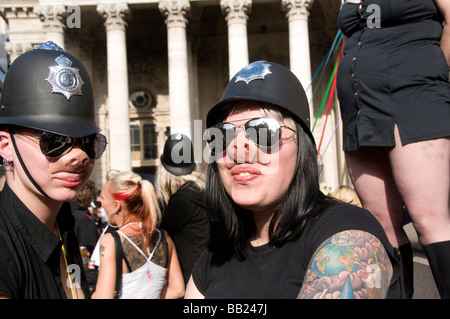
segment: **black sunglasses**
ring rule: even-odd
[[[211,149],[215,148],[215,151],[223,152],[233,140],[236,135],[239,128],[243,127],[244,129],[245,135],[259,147],[268,152],[270,152],[274,146],[279,144],[282,134],[282,128],[284,127],[296,133],[295,130],[285,125],[281,124],[274,118],[262,117],[260,118],[255,118],[248,120],[243,126],[237,126],[231,123],[225,122],[216,124],[207,129],[205,133],[204,138],[209,145]]]
[[[39,137],[26,134],[18,134],[32,137],[38,139],[41,152],[46,156],[50,158],[56,158],[68,153],[79,139],[81,147],[91,159],[99,159],[105,151],[107,143],[107,140],[105,136],[99,133],[94,134],[82,137],[70,137],[49,132],[45,132]]]

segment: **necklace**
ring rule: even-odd
[[[60,241],[61,239],[62,245],[62,251],[65,263],[67,275],[68,276],[67,281],[69,281],[72,298],[75,299],[75,295],[74,290],[72,285],[72,281],[70,275],[68,267],[68,263],[67,261],[65,248],[60,232],[58,224],[56,223],[57,230]]]
[[[131,225],[134,225],[139,224],[139,230],[143,229],[142,228],[142,223],[141,221],[139,222],[131,222],[126,224],[119,229],[119,231],[120,231],[127,227]],[[146,239],[144,234],[142,232],[141,234],[144,242],[145,244]]]
[[[131,225],[139,224],[139,228],[143,227],[142,226],[142,223],[140,222],[131,222],[129,223],[128,223],[121,227],[119,230],[122,230],[127,227]]]

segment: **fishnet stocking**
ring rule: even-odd
[[[402,145],[397,127],[395,127],[395,133],[396,147],[389,149],[379,147],[363,148],[357,151],[346,153],[346,158],[350,176],[363,206],[374,214],[381,223],[393,246],[398,247],[406,243],[408,239],[403,230],[403,203],[405,204],[412,219],[422,245],[446,240],[450,240],[450,215],[449,206],[450,184],[450,138],[443,138]]]
[[[388,154],[384,148],[363,148],[357,151],[346,153],[347,166],[354,186],[364,208],[372,212],[382,225],[391,243],[394,247],[398,247],[403,244],[407,243],[408,239],[402,227],[403,223],[403,202],[397,190],[391,171]]]
[[[442,138],[413,143],[402,146],[397,126],[395,130],[396,147],[392,149],[389,153],[390,160],[394,178],[398,190],[402,197],[412,219],[422,245],[450,239],[450,215],[449,206],[450,184],[450,138]]]

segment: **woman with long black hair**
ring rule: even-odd
[[[220,102],[208,112],[206,138],[211,148],[213,158],[208,166],[206,194],[207,211],[211,222],[211,236],[208,248],[200,257],[195,267],[186,291],[187,298],[399,298],[398,275],[398,264],[391,246],[380,224],[368,211],[327,197],[319,190],[317,156],[314,139],[309,129],[309,111],[306,96],[300,83],[293,73],[279,64],[259,60],[245,67],[229,82]]]

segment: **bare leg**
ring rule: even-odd
[[[346,157],[349,173],[352,179],[353,184],[364,208],[370,211],[379,221],[383,227],[392,245],[395,247],[408,243],[408,239],[403,229],[403,203],[392,176],[388,154],[384,148],[365,148],[352,152],[346,153]]]
[[[413,286],[414,279],[413,270],[412,249],[407,236],[403,228],[403,202],[397,189],[392,173],[387,149],[373,147],[371,148],[366,148],[350,153],[346,153],[347,163],[353,183],[364,208],[372,212],[382,225],[391,243],[395,248],[399,258],[402,271],[400,281],[402,292],[402,298],[412,298],[414,289]]]

